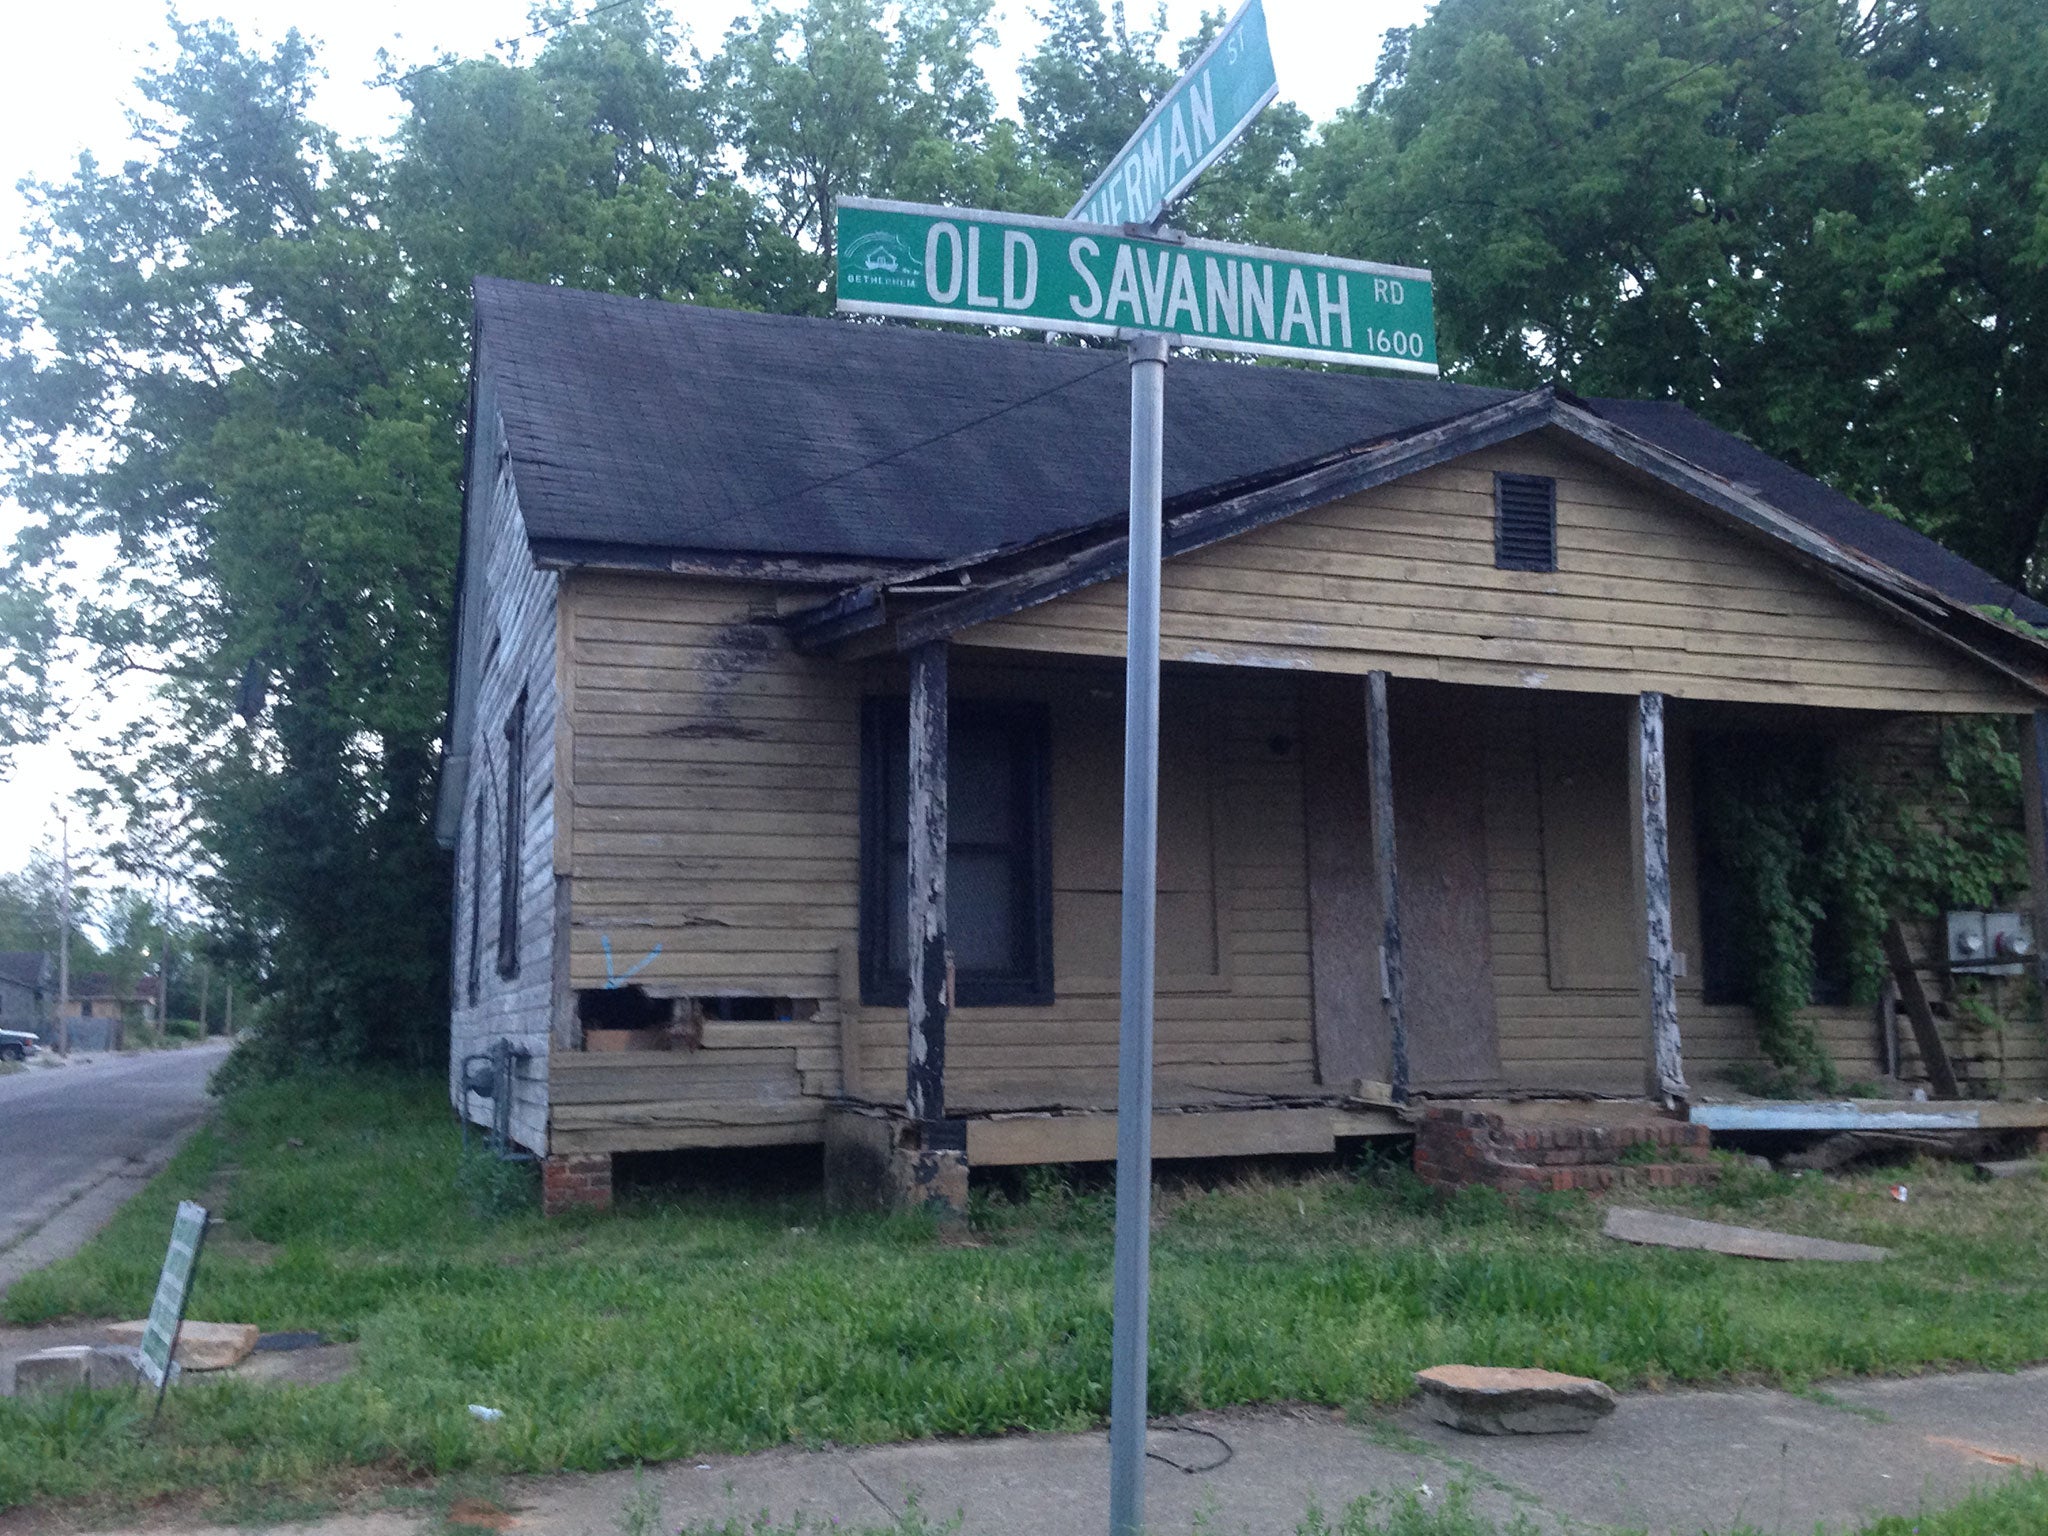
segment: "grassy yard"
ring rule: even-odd
[[[1107,1412],[1111,1209],[1105,1194],[1043,1178],[1026,1200],[981,1199],[966,1234],[919,1219],[827,1218],[812,1198],[632,1198],[613,1217],[542,1222],[494,1164],[463,1168],[439,1084],[337,1077],[242,1092],[103,1236],[76,1258],[17,1284],[3,1305],[11,1323],[142,1314],[177,1198],[204,1198],[225,1218],[196,1283],[193,1314],[360,1340],[360,1369],[341,1385],[296,1389],[204,1384],[179,1391],[152,1432],[118,1400],[0,1401],[0,1506],[63,1499],[105,1509],[205,1489],[221,1501],[323,1496],[430,1475],[598,1468],[770,1445],[1086,1427]],[[1413,1369],[1451,1359],[1549,1366],[1629,1386],[1745,1379],[1797,1385],[1824,1375],[2048,1360],[2048,1201],[2035,1180],[1978,1186],[1953,1168],[1915,1167],[1910,1204],[1886,1198],[1891,1174],[1827,1181],[1736,1171],[1719,1191],[1661,1197],[1696,1212],[1896,1248],[1883,1266],[1774,1265],[1627,1247],[1598,1237],[1599,1206],[1571,1196],[1513,1207],[1481,1193],[1440,1201],[1398,1169],[1367,1167],[1163,1191],[1155,1239],[1153,1404],[1157,1412],[1294,1399],[1347,1406],[1405,1398]],[[504,1410],[497,1424],[471,1417],[470,1403]]]

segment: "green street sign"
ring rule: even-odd
[[[1069,212],[1068,218],[1105,225],[1149,224],[1235,141],[1277,94],[1277,81],[1269,45],[1262,0],[1246,0],[1212,43],[1159,102],[1127,144]]]
[[[835,207],[838,310],[845,312],[1115,338],[1134,331],[1158,333],[1189,346],[1437,374],[1431,278],[1424,270],[1189,239],[1133,237],[1116,228],[1035,217],[844,197]]]

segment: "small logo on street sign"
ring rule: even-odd
[[[891,293],[913,293],[922,288],[923,261],[898,234],[885,230],[876,230],[860,236],[845,248],[839,262],[842,287],[879,296]]]

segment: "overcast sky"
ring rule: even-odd
[[[108,163],[124,158],[128,138],[124,109],[134,77],[169,45],[163,0],[68,0],[9,6],[6,43],[0,50],[0,271],[19,267],[24,205],[15,187],[20,180],[60,178],[86,148]],[[320,119],[347,135],[375,140],[390,131],[399,102],[395,91],[371,87],[382,48],[400,68],[431,61],[445,51],[475,56],[529,32],[526,0],[187,0],[181,10],[190,20],[218,14],[236,24],[246,42],[275,40],[294,26],[317,41],[327,77],[314,108]],[[1265,0],[1280,92],[1320,123],[1349,102],[1371,74],[1385,28],[1418,22],[1426,0]],[[18,753],[14,772],[0,784],[0,870],[15,869],[40,837],[53,832],[50,806],[78,782],[69,752],[94,740],[87,707],[69,741]],[[984,63],[1005,107],[1014,107],[1017,62],[1034,47],[1039,30],[1030,17],[1031,0],[1005,0],[997,14],[1001,46]],[[712,52],[729,23],[751,7],[736,0],[670,0],[670,8],[701,50]],[[1169,28],[1175,38],[1195,29],[1203,0],[1166,0]],[[10,540],[17,521],[12,509],[0,502],[0,543]]]

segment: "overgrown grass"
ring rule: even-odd
[[[316,1495],[445,1474],[602,1468],[764,1446],[1087,1427],[1108,1407],[1110,1206],[1106,1192],[1040,1175],[1029,1199],[978,1198],[967,1241],[923,1219],[829,1218],[812,1198],[638,1198],[611,1217],[543,1222],[514,1172],[462,1167],[439,1084],[338,1075],[240,1091],[155,1184],[80,1256],[17,1284],[4,1303],[12,1322],[144,1312],[177,1198],[203,1198],[224,1217],[196,1281],[193,1314],[362,1341],[358,1373],[318,1389],[199,1383],[179,1390],[152,1433],[119,1401],[0,1402],[0,1506],[61,1498],[121,1504],[203,1488]],[[1413,1369],[1451,1359],[1548,1366],[1627,1386],[1740,1379],[1799,1385],[1824,1375],[1962,1365],[2010,1367],[2048,1357],[2048,1204],[2036,1180],[1977,1185],[1950,1168],[1915,1167],[1909,1205],[1886,1199],[1887,1173],[1836,1181],[1737,1171],[1721,1190],[1665,1197],[1703,1213],[1896,1248],[1900,1257],[1880,1266],[1770,1265],[1618,1245],[1597,1236],[1598,1207],[1569,1197],[1514,1206],[1483,1192],[1440,1201],[1402,1170],[1377,1166],[1164,1190],[1154,1244],[1152,1407],[1159,1412],[1267,1401],[1388,1402],[1407,1396]],[[470,1416],[472,1402],[505,1410],[497,1424]]]

